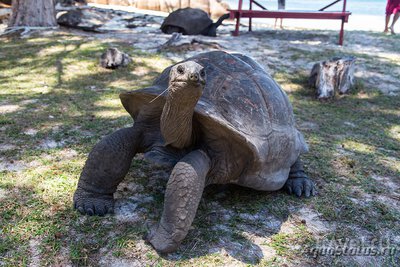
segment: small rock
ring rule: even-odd
[[[113,18],[112,13],[106,13],[99,10],[94,9],[90,8],[85,9],[76,9],[70,10],[66,12],[59,12],[62,14],[58,16],[57,21],[60,25],[73,28],[77,28],[86,31],[103,32],[99,28]]]
[[[100,60],[100,64],[103,68],[112,69],[116,69],[120,67],[124,67],[128,65],[132,60],[129,56],[129,55],[120,51],[116,48],[108,48],[101,56]]]

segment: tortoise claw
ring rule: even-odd
[[[84,215],[86,214],[90,216],[96,215],[103,216],[108,213],[112,213],[114,204],[113,196],[111,195],[100,194],[89,192],[83,189],[78,187],[74,195],[74,209],[77,209],[80,213]]]
[[[315,186],[314,182],[310,179],[306,177],[301,177],[303,178],[289,178],[286,183],[284,187],[289,194],[294,194],[298,197],[299,197],[303,196],[307,198],[315,195]]]

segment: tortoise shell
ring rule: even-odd
[[[188,59],[196,62],[204,67],[206,74],[206,84],[202,95],[195,108],[194,121],[200,128],[203,134],[208,137],[204,139],[203,147],[210,147],[211,154],[215,151],[213,168],[209,175],[214,183],[222,183],[229,182],[243,185],[257,189],[261,189],[267,183],[276,185],[275,191],[282,187],[288,176],[290,167],[296,160],[300,153],[307,152],[307,146],[302,135],[295,127],[295,122],[292,107],[286,94],[267,72],[257,63],[249,57],[239,54],[231,54],[220,51],[214,51],[200,54]],[[137,90],[119,95],[123,105],[135,120],[142,109],[152,108],[161,115],[169,79],[170,66],[156,79],[151,87]],[[246,167],[232,172],[232,165],[240,159]],[[153,101],[158,95],[162,95],[157,100]],[[228,151],[220,154],[219,150]]]
[[[182,29],[182,33],[186,35],[196,35],[200,34],[208,27],[213,23],[206,12],[200,9],[194,8],[185,8],[176,10],[169,14],[169,15],[163,22],[160,29],[164,32],[167,32],[167,27],[170,26],[178,27]]]

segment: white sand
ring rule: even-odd
[[[370,15],[364,15],[352,14],[349,19],[349,22],[345,24],[345,30],[377,31],[380,32],[384,30],[384,24],[385,16],[383,13],[381,17]],[[332,30],[339,30],[341,25],[341,21],[337,20],[325,20],[303,19],[285,19],[283,25],[284,27],[295,28],[315,29]],[[146,14],[160,16],[167,16],[169,13],[157,11],[141,10],[133,7],[112,5],[89,4],[89,5],[101,8],[105,8]],[[253,19],[253,23],[258,26],[264,26],[270,28],[274,26],[275,19]],[[400,34],[400,22],[395,26],[395,31],[398,31]],[[249,19],[243,19],[242,22],[247,25]]]
[[[352,14],[349,18],[349,22],[345,24],[344,28],[347,30],[376,31],[381,32],[384,28],[384,22],[385,18],[383,14],[382,17],[367,15],[356,15]],[[341,22],[340,20],[325,20],[303,19],[284,19],[283,24],[284,27],[302,28],[309,29],[335,30],[340,30]],[[272,27],[276,19],[254,19],[254,23],[266,21],[266,26]],[[394,27],[400,34],[400,23]],[[247,25],[247,18],[243,20]]]

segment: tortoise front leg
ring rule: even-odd
[[[132,160],[139,148],[141,132],[137,127],[126,128],[121,129],[103,138],[92,150],[89,155],[82,172],[73,198],[74,204],[74,208],[83,214],[94,215],[103,215],[112,212],[114,204],[113,194],[116,190],[118,185],[123,179],[128,171]]]
[[[203,150],[196,150],[189,153],[176,164],[172,172],[169,180],[167,184],[164,203],[164,208],[161,220],[157,228],[152,232],[146,238],[159,253],[169,253],[175,251],[181,242],[186,236],[194,218],[205,186],[205,179],[211,164],[208,156]]]
[[[298,197],[302,196],[302,195],[308,198],[308,197],[313,196],[316,194],[315,185],[313,181],[308,177],[304,171],[303,165],[302,162],[299,157],[296,161],[291,167],[288,179],[284,187],[285,187],[288,193],[290,194],[294,194]]]

